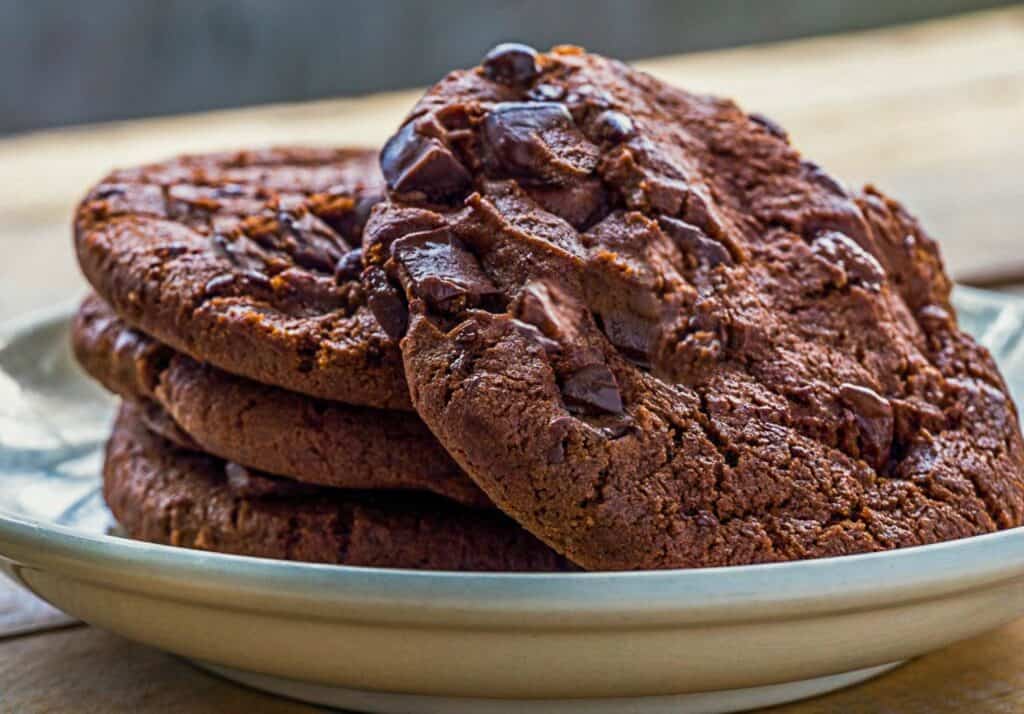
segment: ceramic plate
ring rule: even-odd
[[[67,348],[68,309],[8,326],[0,338],[0,554],[5,572],[41,597],[87,622],[197,661],[202,666],[254,686],[319,703],[375,712],[727,712],[802,698],[867,679],[911,658],[997,626],[1024,614],[1024,529],[888,553],[749,567],[611,574],[468,574],[390,570],[301,564],[205,553],[131,541],[111,534],[111,520],[98,494],[100,451],[113,411],[113,402],[75,369]],[[1014,299],[961,289],[956,296],[962,323],[993,350],[1018,400],[1024,391],[1024,307]]]

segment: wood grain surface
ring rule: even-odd
[[[1024,180],[1024,7],[906,27],[706,54],[661,59],[638,63],[660,77],[685,87],[733,96],[747,108],[774,116],[807,154],[854,186],[870,180],[906,203],[942,243],[948,266],[957,278],[1009,285],[1024,281]],[[0,262],[0,320],[79,295],[84,288],[71,255],[67,223],[76,198],[109,169],[183,152],[283,143],[379,145],[416,97],[416,91],[354,99],[262,108],[32,134],[0,142],[0,249],[8,259]],[[0,712],[314,712],[313,708],[260,695],[210,677],[173,658],[88,627],[43,631],[65,621],[27,597],[13,595],[7,582],[0,579]],[[794,714],[853,712],[917,713],[976,712],[984,714],[1024,711],[1024,621],[923,658],[867,685],[776,710]]]

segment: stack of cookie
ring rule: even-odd
[[[76,236],[81,265],[100,297],[87,299],[76,326],[76,351],[89,372],[126,400],[107,454],[107,502],[130,534],[147,539],[224,551],[362,564],[443,568],[608,570],[735,565],[877,551],[974,535],[1024,524],[1024,449],[1015,407],[989,354],[958,328],[937,246],[902,207],[873,188],[853,192],[796,151],[779,125],[723,99],[688,94],[620,64],[567,46],[542,55],[522,45],[503,45],[472,70],[454,72],[428,91],[379,154],[384,186],[376,181],[377,156],[355,152],[283,151],[194,158],[114,174],[91,192],[77,213]]]
[[[368,311],[360,284],[360,234],[369,210],[381,193],[376,151],[290,149],[190,157],[111,174],[94,188],[80,205],[74,226],[80,265],[97,293],[85,298],[73,326],[74,353],[86,371],[122,400],[105,464],[105,497],[116,518],[132,536],[163,543],[268,557],[391,567],[533,571],[565,568],[565,562],[497,510],[479,488],[464,475],[411,410],[396,345],[383,334]]]

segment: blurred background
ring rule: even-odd
[[[512,38],[544,48],[567,40],[626,60],[882,26],[1013,3],[978,0],[505,0],[490,2],[467,0],[400,1],[260,0],[0,0],[0,135],[55,126],[360,93],[428,84],[451,68],[473,65],[492,44]]]

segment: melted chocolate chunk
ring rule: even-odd
[[[859,445],[861,458],[878,470],[888,461],[892,445],[894,432],[894,423],[893,408],[889,401],[870,388],[843,382],[839,389],[840,398],[853,413],[860,431]]]
[[[498,169],[511,175],[560,184],[571,177],[585,176],[593,171],[597,164],[598,154],[596,147],[587,140],[578,129],[571,115],[564,105],[550,102],[498,103],[486,117],[483,129],[483,137],[492,158]]]
[[[586,412],[601,412],[619,414],[623,412],[623,404],[615,376],[605,364],[590,364],[567,376],[561,387],[562,394],[570,409]]]
[[[402,193],[421,193],[433,200],[442,201],[460,196],[470,188],[471,180],[467,170],[440,140],[418,134],[415,120],[407,123],[385,144],[380,157],[381,168],[390,189]]]
[[[622,143],[636,135],[636,128],[631,118],[620,112],[609,110],[601,113],[596,120],[598,134],[604,140],[614,143]]]
[[[362,270],[362,250],[358,248],[343,255],[338,261],[335,267],[334,273],[336,281],[340,284],[350,281],[358,279]]]
[[[682,220],[661,216],[658,220],[661,228],[676,244],[683,253],[692,256],[697,264],[712,268],[722,264],[727,265],[733,264],[732,258],[727,248],[722,244],[709,238],[701,229]]]
[[[537,53],[535,49],[526,45],[518,43],[501,43],[488,52],[482,63],[483,71],[486,77],[498,83],[508,85],[518,85],[530,83],[539,76],[540,72],[537,62]]]
[[[398,290],[391,284],[383,270],[375,265],[364,270],[363,279],[367,289],[367,305],[386,334],[393,340],[398,340],[404,335],[408,324],[408,309]]]
[[[447,229],[437,229],[407,235],[391,245],[391,254],[404,268],[413,284],[412,288],[416,295],[424,298],[433,306],[442,310],[463,308],[471,304],[477,304],[481,298],[498,293],[497,289],[485,273],[474,255]]]

